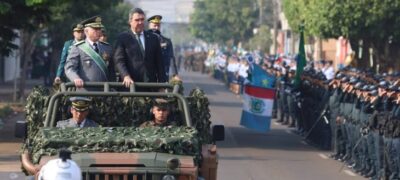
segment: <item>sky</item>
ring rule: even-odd
[[[193,2],[196,0],[125,0],[131,3],[136,7],[138,7],[142,8],[145,12],[147,17],[158,14],[163,16],[162,22],[166,23],[189,23],[189,16],[193,11]]]

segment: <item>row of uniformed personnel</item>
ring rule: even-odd
[[[338,72],[333,80],[329,81],[307,70],[303,77],[301,92],[304,99],[312,99],[310,104],[319,104],[322,108],[317,108],[317,118],[305,118],[302,121],[310,121],[310,119],[314,119],[313,123],[317,128],[311,129],[310,138],[312,138],[314,131],[325,131],[328,126],[330,130],[329,140],[324,137],[325,141],[332,142],[334,153],[331,157],[344,162],[356,172],[366,177],[373,179],[400,179],[399,173],[400,171],[400,90],[398,77],[391,75],[377,75],[370,72],[364,72],[354,68],[348,68]],[[314,87],[313,94],[319,98],[312,97],[313,95],[305,92],[311,89],[303,87]],[[306,106],[310,105],[303,103],[303,113],[311,113]],[[323,96],[317,95],[318,91],[322,92]],[[323,123],[325,118],[327,123]]]
[[[133,8],[129,14],[129,20],[130,30],[121,33],[117,38],[114,49],[106,42],[100,40],[101,36],[104,35],[104,26],[101,22],[101,18],[97,16],[85,20],[73,27],[73,31],[74,39],[65,42],[56,76],[55,82],[60,84],[64,71],[67,78],[79,88],[83,87],[84,83],[88,81],[96,82],[115,81],[116,77],[115,68],[119,73],[124,85],[127,87],[134,82],[164,82],[168,81],[169,69],[172,60],[174,75],[178,74],[175,62],[171,40],[161,35],[160,30],[162,16],[158,15],[153,16],[148,19],[150,30],[144,31],[144,22],[145,16],[144,11],[139,8]]]

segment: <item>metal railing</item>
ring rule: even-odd
[[[161,180],[163,176],[167,175],[171,175],[175,177],[177,179],[181,179],[190,180],[194,180],[197,178],[190,174],[174,173],[168,173],[162,172],[164,173],[158,172],[148,172],[144,171],[140,172],[141,171],[122,173],[115,173],[95,172],[91,171],[93,172],[83,172],[82,175],[82,180]]]
[[[64,96],[82,96],[97,97],[101,96],[110,97],[175,97],[178,101],[178,108],[183,110],[183,115],[187,126],[192,128],[192,123],[187,102],[185,98],[180,94],[178,93],[179,89],[179,85],[173,85],[165,83],[134,83],[130,85],[129,92],[120,92],[110,88],[114,87],[117,88],[121,88],[125,87],[122,83],[118,82],[85,82],[84,87],[100,88],[103,87],[103,92],[99,91],[74,91],[73,88],[75,86],[74,83],[69,82],[60,84],[60,91],[54,94],[50,99],[47,111],[47,115],[44,123],[44,127],[53,127],[55,126],[57,111],[59,107],[59,103],[60,99]],[[172,89],[172,92],[136,92],[136,87],[147,88],[157,88]]]

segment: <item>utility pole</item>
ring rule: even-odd
[[[272,0],[273,14],[273,51],[272,51],[275,55],[277,52],[277,38],[278,28],[277,30],[278,22],[278,15],[279,11],[278,7],[278,3],[276,1],[278,0]]]
[[[264,12],[263,0],[258,0],[259,6],[259,24],[258,22],[259,26],[260,28],[263,22],[263,10]]]

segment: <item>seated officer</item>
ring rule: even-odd
[[[70,127],[81,127],[79,128],[86,127],[96,127],[97,125],[93,120],[87,119],[87,115],[89,114],[90,99],[82,97],[74,97],[70,98],[71,102],[72,102],[72,106],[70,110],[72,115],[72,118],[65,120],[57,122],[56,128],[57,127],[63,127],[61,128]]]
[[[173,125],[172,123],[168,122],[168,117],[171,111],[168,101],[164,99],[158,98],[154,100],[152,109],[151,110],[152,115],[153,119],[149,121],[147,121],[141,124],[140,127],[146,127],[155,126],[162,127],[166,126]]]

